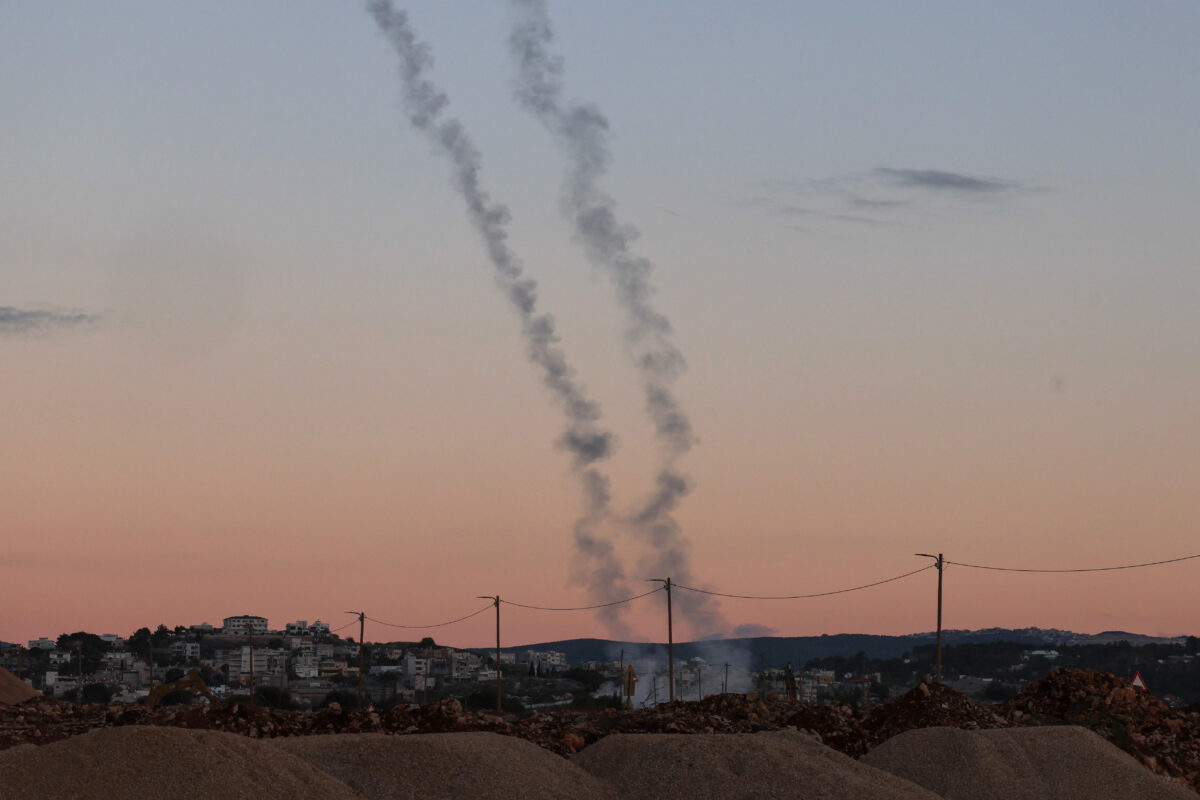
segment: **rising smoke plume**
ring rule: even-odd
[[[433,63],[428,47],[416,39],[405,13],[394,8],[391,0],[371,0],[367,6],[377,25],[399,56],[403,103],[411,124],[428,137],[437,152],[451,161],[454,184],[466,202],[469,219],[482,238],[500,288],[519,315],[528,358],[540,370],[542,380],[567,417],[567,426],[557,443],[570,454],[585,497],[585,508],[574,529],[576,556],[572,570],[573,578],[587,587],[590,596],[601,603],[630,596],[625,573],[610,543],[599,535],[598,528],[609,515],[610,499],[609,480],[595,465],[611,454],[615,438],[599,425],[600,409],[579,383],[560,346],[552,316],[536,313],[537,282],[523,275],[523,265],[507,244],[508,209],[491,198],[481,185],[481,157],[459,120],[443,116],[449,100],[425,75]],[[601,617],[615,634],[628,634],[620,616],[625,606],[602,608]]]
[[[563,59],[550,53],[553,36],[544,0],[512,0],[518,12],[509,45],[518,66],[517,98],[554,136],[567,155],[568,165],[563,202],[564,209],[589,259],[603,268],[616,288],[618,301],[626,316],[626,342],[640,374],[646,408],[662,450],[663,463],[656,478],[656,489],[631,517],[632,525],[652,551],[641,567],[654,576],[670,576],[682,583],[692,583],[686,542],[672,514],[691,487],[676,465],[696,442],[690,423],[670,388],[685,366],[684,358],[672,340],[670,322],[652,306],[651,263],[631,250],[637,231],[617,220],[614,200],[598,185],[611,160],[607,139],[608,121],[594,105],[568,104],[563,99]],[[710,597],[684,592],[680,604],[699,634],[724,629],[724,621]]]

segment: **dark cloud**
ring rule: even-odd
[[[922,170],[879,167],[874,172],[894,184],[906,187],[965,193],[995,193],[1015,188],[1014,184],[995,180],[979,178],[962,174],[939,170],[926,169]]]
[[[0,335],[46,332],[61,328],[72,328],[94,324],[99,321],[100,316],[74,311],[32,310],[6,306],[0,306]]]
[[[755,623],[748,623],[735,626],[733,630],[733,637],[740,638],[761,637],[774,635],[778,629],[766,625]]]

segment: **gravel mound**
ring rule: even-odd
[[[7,670],[0,668],[0,705],[14,705],[41,694],[33,689]]]
[[[174,800],[267,800],[278,798],[301,800],[356,800],[356,795],[345,785],[301,760],[245,737],[221,732],[140,726],[102,729],[41,747],[20,747],[0,752],[0,796],[6,800],[77,800],[81,798],[103,798],[107,800],[145,800],[149,798],[170,798]]]
[[[487,732],[469,732],[394,736],[379,734],[349,734],[271,740],[265,746],[297,757],[343,781],[368,800],[466,798],[504,800],[551,800],[558,797],[576,800],[611,800],[615,797],[606,785],[565,759],[524,740]]]
[[[1029,684],[1007,707],[1008,718],[1016,725],[1047,724],[1067,724],[1083,726],[1103,736],[1133,756],[1153,771],[1187,781],[1194,790],[1200,791],[1200,715],[1186,711],[1172,709],[1148,693],[1135,689],[1124,679],[1099,671],[1055,669],[1046,678]]]
[[[1099,735],[1077,726],[1049,726],[1036,728],[984,730],[975,731],[941,727],[907,731],[880,745],[865,756],[862,761],[929,789],[948,800],[1095,800],[1099,798],[1137,798],[1141,800],[1196,800],[1197,795],[1177,782],[1155,775]]]
[[[809,735],[795,731],[780,731],[763,733],[702,736],[679,734],[634,734],[609,736],[582,750],[572,761],[613,786],[622,798],[656,800],[675,798],[690,800],[770,800],[788,798],[818,800],[937,800],[936,796],[910,782],[858,762],[823,745]]]

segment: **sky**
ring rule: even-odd
[[[547,4],[567,102],[591,103],[607,118],[611,163],[599,180],[637,255],[650,261],[651,301],[688,366],[669,384],[696,437],[675,465],[690,489],[673,512],[695,586],[729,594],[800,595],[852,587],[916,570],[938,551],[954,562],[1029,568],[1076,568],[1144,562],[1200,553],[1200,237],[1200,6],[1191,3],[551,2]],[[571,575],[582,496],[570,456],[556,445],[565,421],[535,368],[445,159],[407,117],[395,53],[362,4],[335,2],[13,2],[0,4],[0,533],[0,640],[200,623],[238,614],[348,624],[350,609],[393,624],[436,624],[487,607],[486,594],[528,605],[575,608],[596,599]],[[518,73],[507,43],[517,11],[506,1],[398,2],[435,59],[429,73],[480,154],[482,187],[511,213],[506,239],[555,321],[561,347],[617,444],[604,466],[618,518],[602,527],[635,592],[651,589],[654,549],[623,521],[652,495],[663,460],[608,272],[589,258],[567,215],[567,157],[553,135],[516,100]],[[946,569],[944,626],[1197,633],[1199,559],[1144,569],[1071,575]],[[676,639],[722,634],[904,633],[933,630],[937,576],[932,570],[861,592],[801,601],[721,600],[703,622],[677,606]],[[501,607],[505,644],[613,634],[598,614]],[[465,647],[494,641],[491,610],[456,625],[414,632],[368,622],[367,639],[434,638]],[[622,607],[631,638],[665,640],[665,598],[660,593]]]

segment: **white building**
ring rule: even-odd
[[[275,652],[267,648],[253,648],[253,671],[257,674],[264,674],[270,671],[272,664],[272,659]],[[239,665],[241,673],[249,673],[251,669],[251,649],[248,645],[241,648]]]
[[[405,656],[403,663],[403,672],[406,676],[427,675],[430,671],[430,659],[424,658],[410,654]]]
[[[309,627],[309,632],[315,635],[328,635],[330,632],[330,627],[328,623],[321,622],[320,620],[315,620]]]
[[[243,615],[224,618],[223,623],[223,634],[228,635],[248,635],[265,636],[268,630],[268,622],[266,618],[250,615]]]
[[[186,660],[195,659],[199,659],[200,653],[200,645],[196,642],[176,641],[171,644],[169,648],[169,652],[172,657]]]
[[[32,650],[34,649],[53,650],[56,646],[56,641],[44,637],[36,640],[29,640],[28,645],[28,649]]]

